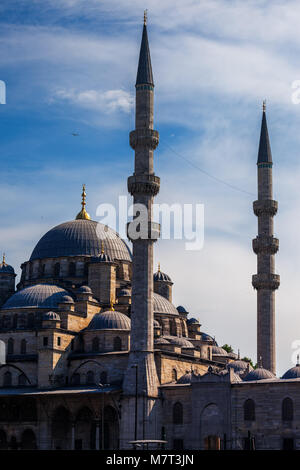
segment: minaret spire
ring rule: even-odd
[[[257,356],[258,362],[262,357],[262,366],[274,373],[276,372],[275,343],[275,290],[280,286],[280,279],[279,275],[275,274],[275,255],[279,248],[279,240],[273,236],[273,217],[277,214],[278,205],[277,201],[273,200],[272,159],[271,150],[268,132],[266,114],[266,105],[264,101],[263,106],[262,120],[257,163],[258,173],[258,200],[253,203],[254,212],[258,219],[258,235],[253,241],[253,249],[257,256],[257,274],[252,277],[252,285],[257,291]]]
[[[160,179],[154,174],[153,153],[159,142],[159,134],[153,127],[154,103],[154,86],[146,23],[145,19],[143,29],[136,84],[136,109],[135,130],[130,133],[130,144],[135,152],[134,174],[128,178],[128,191],[133,197],[135,215],[133,219],[128,225],[128,237],[132,242],[133,249],[132,274],[131,331],[129,360],[123,383],[124,405],[121,410],[128,410],[128,419],[123,419],[127,424],[123,434],[127,440],[122,445],[126,446],[130,440],[139,439],[144,435],[143,439],[157,439],[159,434],[157,427],[158,419],[155,404],[158,397],[159,382],[154,358],[153,329],[154,318],[153,309],[153,246],[159,235],[159,224],[153,222],[153,200],[159,191]],[[132,410],[137,407],[135,413],[137,420],[134,424],[134,414]]]

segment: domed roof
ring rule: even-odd
[[[184,308],[186,307],[184,307],[180,305],[180,306],[177,307],[177,311],[180,313],[184,313],[186,314],[188,313],[186,309]]]
[[[153,296],[154,306],[153,305],[154,313],[170,314],[177,315],[178,315],[178,312],[174,305],[170,302],[164,297],[154,292]]]
[[[204,332],[201,332],[201,337],[202,341],[212,341],[215,346],[219,346],[218,345],[214,338],[210,335]]]
[[[231,381],[236,382],[242,382],[242,379],[241,378],[237,373],[233,372],[232,378],[233,380]],[[221,371],[218,373],[221,375],[227,375],[229,372],[230,371],[226,369]]]
[[[282,377],[282,379],[293,379],[300,378],[300,364],[298,363],[293,367],[288,370]]]
[[[187,339],[184,337],[180,337],[168,335],[162,337],[166,339],[167,339],[171,344],[179,346],[182,348],[190,348],[194,349],[194,345]]]
[[[108,254],[104,253],[100,253],[100,255],[93,257],[91,261],[92,263],[105,262],[112,262],[112,259]]]
[[[189,325],[192,324],[198,324],[200,323],[198,319],[194,318],[189,318],[187,321],[187,322]],[[177,309],[178,311],[178,308]]]
[[[90,220],[79,219],[63,223],[49,230],[39,241],[33,251],[30,260],[48,258],[55,258],[60,257],[81,255],[90,256],[97,256],[101,253],[103,248],[105,253],[113,259],[131,261],[132,257],[129,249],[126,244],[115,231],[103,224]]]
[[[58,286],[54,285],[46,284],[37,284],[25,288],[17,292],[10,297],[2,307],[2,309],[23,308],[28,308],[30,307],[55,309],[59,306],[58,305],[66,295],[70,295],[67,291]]]
[[[123,330],[130,330],[131,326],[131,321],[129,317],[122,313],[114,310],[109,310],[95,315],[92,320],[88,326],[89,331],[90,330],[116,329]]]
[[[131,296],[131,292],[130,289],[128,289],[124,288],[120,290],[118,294],[118,297],[129,297]]]
[[[226,356],[228,355],[227,351],[221,347],[215,346],[216,345],[212,346],[212,353],[213,355]]]
[[[78,293],[85,294],[92,294],[92,291],[90,287],[88,286],[81,286],[77,291]]]
[[[161,281],[168,282],[172,282],[171,278],[166,274],[160,271],[160,269],[158,269],[158,270],[153,276],[154,281]]]
[[[257,367],[259,368],[253,370],[246,375],[243,380],[246,381],[255,381],[267,379],[276,379],[276,377],[272,372],[261,367]]]
[[[1,262],[0,265],[0,273],[4,273],[15,274],[14,268],[10,265],[7,264],[5,260],[5,254],[3,254],[2,264]]]
[[[230,369],[230,368],[234,370],[234,372],[238,374],[243,373],[247,370],[248,366],[249,367],[249,371],[253,371],[253,367],[248,362],[238,359],[227,364],[227,368]]]
[[[155,328],[160,328],[161,327],[158,321],[154,319],[153,324]]]
[[[154,341],[155,344],[170,344],[170,343],[167,339],[163,337],[158,337],[160,338],[156,338]]]
[[[73,298],[69,295],[63,295],[60,301],[60,303],[68,303],[73,304],[74,302]]]
[[[185,374],[180,377],[177,381],[178,384],[187,384],[191,383],[192,379],[192,372],[188,371]]]
[[[42,320],[45,321],[59,321],[61,320],[59,315],[55,312],[51,311],[44,313]]]

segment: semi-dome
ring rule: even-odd
[[[170,344],[170,343],[167,339],[163,337],[158,337],[160,338],[156,338],[154,341],[154,344],[158,345],[161,344]]]
[[[179,313],[186,314],[188,313],[184,306],[179,305],[177,308],[177,310]]]
[[[50,311],[44,314],[42,318],[43,321],[61,321],[61,319],[59,315],[56,312]]]
[[[187,324],[190,325],[194,324],[198,324],[200,323],[198,319],[194,318],[190,318],[187,320]],[[178,306],[177,309],[178,311]]]
[[[217,346],[218,346],[218,345],[214,338],[210,335],[204,332],[201,332],[201,337],[202,341],[213,342],[214,345]]]
[[[249,366],[249,371],[253,371],[253,367],[248,362],[238,359],[227,364],[227,368],[229,369],[233,369],[234,372],[239,375],[242,374],[244,374],[248,368]]]
[[[170,302],[164,297],[156,293],[153,294],[153,298],[154,306],[153,304],[154,313],[178,315],[178,312],[174,305]]]
[[[276,379],[276,376],[270,371],[261,367],[257,367],[259,368],[253,370],[246,375],[243,380],[246,381],[255,381],[269,379]]]
[[[285,373],[282,377],[282,379],[293,379],[300,378],[300,365],[299,363],[295,366],[291,368],[286,372]]]
[[[214,355],[223,356],[227,356],[228,354],[226,350],[221,347],[217,346],[213,345],[215,346],[212,346],[212,354]]]
[[[90,287],[88,286],[84,286],[86,285],[82,286],[79,289],[78,287],[77,293],[84,294],[92,294],[92,291]]]
[[[55,285],[45,284],[38,284],[29,286],[17,292],[10,297],[5,303],[2,307],[2,309],[25,308],[45,308],[54,309],[58,308],[58,305],[66,295],[69,295],[68,291],[60,287]]]
[[[122,313],[114,310],[109,310],[95,315],[87,328],[90,330],[116,329],[121,330],[130,330],[131,326],[131,321],[129,317]]]
[[[187,348],[194,349],[194,345],[187,339],[184,337],[180,337],[168,335],[166,335],[162,337],[166,339],[171,343],[171,344],[179,346],[182,348]]]
[[[73,298],[69,295],[63,295],[60,301],[60,303],[73,304],[74,304],[74,302]]]
[[[105,225],[95,221],[89,220],[79,219],[63,223],[49,230],[39,241],[33,251],[30,260],[49,258],[53,258],[83,255],[97,257],[103,250],[112,259],[131,261],[132,258],[131,253],[127,245],[115,231]]]
[[[177,381],[178,384],[190,384],[192,380],[192,373],[191,371],[187,371],[185,374],[180,377]]]

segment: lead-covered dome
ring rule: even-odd
[[[285,373],[282,377],[282,379],[293,379],[300,378],[300,365],[299,363],[295,366],[291,368],[286,372]]]
[[[246,381],[254,381],[270,379],[276,379],[276,376],[270,371],[261,367],[257,367],[259,368],[253,370],[246,375],[243,380]]]
[[[38,284],[31,286],[27,287],[17,292],[10,297],[5,303],[2,307],[2,309],[25,308],[30,308],[34,307],[39,308],[46,308],[53,309],[58,308],[58,304],[61,303],[66,295],[70,295],[66,290],[60,287],[55,285],[45,284]]]
[[[238,359],[227,364],[227,368],[229,369],[233,369],[234,373],[240,375],[244,374],[247,370],[249,367],[249,372],[253,370],[253,367],[248,362]]]
[[[130,250],[127,245],[114,230],[96,221],[79,219],[63,223],[49,230],[38,242],[31,255],[30,260],[49,258],[56,258],[70,256],[75,256],[80,255],[97,257],[103,250],[112,259],[131,261],[132,258]]]
[[[154,313],[168,314],[177,315],[178,317],[178,312],[175,306],[164,297],[154,292],[153,297],[153,303],[154,303],[153,307]]]
[[[215,346],[212,346],[212,354],[214,355],[223,356],[227,356],[228,354],[226,350],[221,347],[217,346],[213,345]]]
[[[90,330],[116,329],[121,330],[130,330],[131,326],[131,322],[130,318],[126,315],[120,312],[113,310],[109,310],[95,315],[89,325],[87,329]]]
[[[194,345],[186,338],[184,337],[180,337],[168,335],[166,335],[162,337],[168,340],[171,344],[184,348],[194,349]]]

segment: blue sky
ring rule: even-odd
[[[0,248],[7,253],[7,259],[17,270],[22,262],[28,259],[35,244],[44,232],[56,224],[74,218],[80,207],[81,183],[87,184],[88,210],[93,219],[99,203],[116,203],[118,196],[127,194],[127,178],[132,172],[134,155],[129,146],[128,132],[134,128],[134,87],[142,26],[143,9],[148,7],[148,28],[155,85],[155,127],[160,133],[160,143],[155,155],[155,171],[161,178],[161,190],[157,202],[176,203],[203,203],[205,207],[205,243],[202,251],[195,253],[184,251],[184,241],[161,240],[155,247],[155,259],[174,280],[174,303],[183,305],[201,320],[203,330],[215,336],[219,343],[230,343],[244,355],[256,357],[256,295],[251,286],[251,276],[256,270],[256,258],[251,249],[251,240],[257,233],[256,219],[252,212],[252,202],[256,196],[256,163],[262,100],[267,98],[267,115],[274,162],[274,192],[280,206],[275,222],[275,231],[280,240],[280,251],[275,262],[282,282],[277,298],[277,340],[278,374],[283,373],[291,364],[291,342],[300,338],[300,300],[299,189],[300,107],[291,102],[292,82],[300,78],[299,61],[300,38],[298,21],[300,6],[297,1],[264,1],[186,0],[148,0],[144,6],[138,0],[42,0],[23,1],[3,0],[0,6],[0,78],[7,84],[7,105],[0,105],[1,133],[1,205]],[[242,190],[238,191],[216,181],[197,170],[195,166]]]

